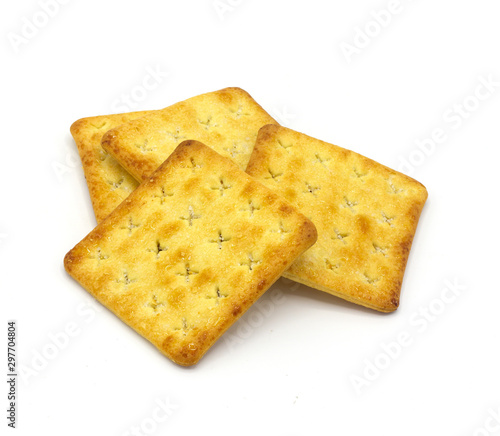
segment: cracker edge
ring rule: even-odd
[[[400,248],[401,267],[398,274],[392,282],[392,287],[389,291],[391,297],[387,299],[379,299],[378,304],[372,305],[365,301],[353,298],[338,291],[333,290],[309,280],[298,277],[294,274],[285,272],[283,276],[294,281],[330,294],[356,304],[385,313],[394,312],[399,306],[403,280],[414,237],[416,233],[420,216],[428,196],[428,192],[425,186],[413,178],[384,165],[358,153],[310,136],[301,132],[279,125],[268,124],[264,126],[259,130],[256,142],[247,167],[246,172],[251,175],[253,168],[258,169],[267,158],[269,154],[266,148],[262,146],[262,143],[272,138],[281,130],[285,130],[299,133],[309,139],[340,148],[347,153],[356,155],[365,161],[370,166],[382,167],[387,170],[392,174],[406,178],[407,182],[415,183],[420,192],[420,196],[416,196],[411,211],[411,224],[409,235],[405,240],[401,241]]]
[[[147,179],[150,176],[141,176],[146,172],[152,174],[157,168],[152,169],[150,161],[146,159],[138,160],[136,157],[132,158],[128,155],[124,155],[120,153],[120,139],[118,139],[117,130],[118,132],[120,126],[113,129],[111,129],[102,137],[101,144],[102,148],[108,152],[112,156],[137,180],[140,182]],[[174,103],[164,108],[159,110],[160,112],[173,106],[179,103],[183,103],[190,99],[203,96],[203,95],[221,93],[231,91],[244,94],[252,100],[264,113],[268,115],[270,119],[274,121],[274,125],[278,125],[280,124],[245,90],[239,87],[227,87],[218,90],[196,95]]]
[[[93,180],[94,174],[92,168],[94,168],[94,164],[88,164],[85,162],[90,154],[91,156],[90,150],[85,147],[81,138],[78,138],[79,130],[87,128],[89,123],[96,119],[127,115],[133,116],[137,114],[139,118],[146,115],[143,113],[148,111],[134,111],[134,112],[94,116],[81,118],[72,123],[69,130],[72,137],[77,147],[85,178],[95,218],[97,223],[103,220],[109,213],[104,212],[100,207],[97,192],[98,191],[96,183],[89,183],[89,180]],[[122,167],[124,172],[128,172],[122,165]]]
[[[112,312],[124,323],[151,343],[164,355],[175,363],[182,366],[191,366],[197,363],[211,348],[215,343],[283,274],[298,257],[315,243],[317,239],[317,231],[312,221],[299,212],[297,208],[250,176],[239,169],[235,163],[219,154],[206,145],[194,140],[187,140],[178,145],[174,151],[166,161],[122,203],[71,250],[64,256],[64,266],[67,273],[71,276],[85,289],[105,307]],[[142,335],[130,324],[124,320],[111,308],[102,303],[97,295],[80,283],[73,275],[73,261],[81,256],[74,256],[76,246],[100,233],[103,226],[124,208],[130,208],[136,196],[141,194],[147,184],[153,183],[162,169],[176,159],[183,159],[183,155],[188,153],[188,148],[194,149],[198,148],[207,153],[222,159],[249,178],[252,182],[260,185],[279,201],[303,218],[298,230],[296,241],[292,246],[288,245],[282,247],[280,251],[289,252],[288,261],[284,263],[280,256],[274,256],[268,264],[267,272],[270,266],[274,267],[274,274],[270,275],[262,271],[260,276],[256,278],[247,298],[243,302],[247,307],[238,306],[237,310],[233,311],[233,318],[225,320],[217,329],[212,330],[213,334],[207,341],[201,341],[194,353],[184,346],[178,349],[176,353],[168,354],[163,340],[162,346],[157,346]],[[135,197],[130,199],[131,195]]]

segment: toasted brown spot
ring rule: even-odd
[[[160,234],[163,236],[171,236],[177,233],[182,227],[182,223],[178,221],[173,222],[169,223],[168,224],[161,228]]]
[[[279,211],[283,213],[284,216],[288,216],[291,215],[294,211],[294,210],[290,205],[286,204],[282,204],[279,208]]]
[[[174,341],[175,341],[175,336],[171,334],[168,334],[164,339],[161,346],[163,350],[167,350],[169,348],[169,344]]]
[[[299,157],[296,157],[290,160],[288,171],[297,171],[301,170],[304,166],[304,161],[303,159]]]
[[[235,316],[239,315],[242,311],[241,307],[239,305],[235,305],[232,312],[232,315]]]
[[[220,101],[227,104],[231,104],[235,98],[234,94],[236,90],[237,93],[239,89],[240,88],[227,88],[218,92],[217,96]]]
[[[177,289],[172,289],[167,295],[167,301],[170,306],[175,309],[179,309],[181,308],[185,293],[184,289],[180,288],[175,288]]]
[[[292,188],[286,188],[284,193],[284,197],[289,201],[293,203],[295,200],[297,196],[297,195],[294,189]]]
[[[200,178],[198,177],[190,177],[183,185],[185,192],[184,196],[185,195],[189,195],[200,188]]]
[[[241,191],[240,194],[240,198],[247,198],[252,195],[255,191],[255,184],[250,182],[248,183],[247,183]]]
[[[309,220],[308,220],[303,223],[301,231],[302,231],[305,238],[311,241],[311,245],[316,242],[318,236],[317,229],[313,222]]]
[[[72,264],[77,262],[83,257],[80,255],[75,255],[73,250],[72,250],[65,255],[64,260],[64,264],[66,271],[70,272],[70,269],[71,271],[73,265]]]
[[[356,223],[357,227],[361,233],[365,234],[369,233],[370,229],[371,229],[370,220],[367,216],[363,215],[360,215],[356,216]]]
[[[216,276],[214,272],[212,270],[208,269],[203,269],[200,273],[195,276],[194,280],[194,284],[197,286],[201,286],[207,283],[209,283],[215,280]]]
[[[275,124],[268,124],[262,127],[261,127],[258,133],[260,139],[266,140],[270,138],[272,139],[280,129],[280,126]]]

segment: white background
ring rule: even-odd
[[[200,434],[347,435],[500,435],[493,418],[500,408],[499,338],[500,326],[498,167],[500,130],[499,1],[402,0],[383,25],[373,24],[376,13],[394,4],[388,1],[307,1],[221,0],[217,11],[212,0],[189,1],[71,0],[53,10],[48,18],[37,0],[2,2],[1,25],[1,161],[0,268],[2,326],[6,348],[7,319],[18,320],[18,360],[26,375],[18,380],[18,431],[19,435],[115,435],[147,433],[181,435]],[[413,169],[404,170],[426,185],[429,192],[405,275],[400,308],[389,316],[349,304],[329,295],[280,280],[263,298],[260,310],[254,306],[193,368],[178,367],[92,299],[63,269],[63,256],[96,225],[69,125],[80,117],[111,113],[123,108],[122,95],[136,95],[129,110],[160,108],[189,97],[229,86],[240,86],[286,126],[354,150],[398,170],[402,159],[413,159]],[[169,74],[144,94],[137,90],[151,68]],[[442,142],[424,155],[415,142],[429,137],[440,128]],[[158,402],[169,400],[169,414],[163,422],[153,421]],[[442,289],[454,282],[460,285],[461,295],[455,298],[449,289],[442,301]],[[393,345],[405,331],[409,339],[404,347]],[[494,82],[489,92],[479,86],[482,80]],[[2,404],[6,407],[7,385],[2,382]],[[386,344],[392,344],[392,358],[383,353]],[[345,56],[347,43],[357,52]],[[366,380],[357,390],[352,380]],[[68,327],[74,336],[62,340]],[[1,367],[6,376],[5,351]],[[431,321],[421,311],[430,309]]]

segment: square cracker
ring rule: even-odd
[[[132,120],[148,114],[152,111],[135,112],[83,118],[78,120],[71,125],[70,131],[76,143],[81,160],[94,212],[97,222],[101,221],[125,199],[139,184],[120,164],[101,147],[101,141],[103,136],[107,131]]]
[[[151,342],[170,359],[181,365],[194,365],[211,346],[281,275],[297,257],[316,241],[316,229],[312,223],[287,202],[239,169],[234,163],[197,141],[184,141],[147,181],[143,183],[101,223],[66,255],[64,262],[66,270],[96,298],[126,323]]]
[[[244,171],[251,155],[258,131],[264,125],[277,123],[246,91],[239,88],[226,88],[221,90],[196,96],[153,113],[145,117],[130,122],[109,131],[102,139],[102,146],[112,155],[139,181],[146,179],[170,154],[181,141],[190,139],[197,140],[209,146],[222,155],[230,158]]]
[[[356,153],[283,127],[270,125],[261,129],[247,169],[249,174],[289,201],[315,223],[318,231],[318,242],[299,258],[283,276],[364,306],[383,312],[392,312],[398,307],[404,271],[420,214],[427,197],[426,187],[413,179]]]

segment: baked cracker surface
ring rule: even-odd
[[[101,221],[125,199],[139,184],[120,164],[101,147],[101,141],[103,136],[107,131],[132,120],[148,114],[152,111],[141,111],[128,113],[81,118],[72,124],[70,131],[76,143],[81,160],[94,212],[97,222]]]
[[[295,259],[316,241],[316,230],[313,223],[287,202],[239,169],[236,164],[197,141],[186,141],[177,147],[171,156],[116,209],[66,255],[64,262],[66,271],[98,300],[180,366],[195,364],[214,343],[281,275]]]
[[[407,176],[356,153],[280,126],[268,125],[261,129],[247,169],[249,174],[289,201],[314,222],[318,231],[318,242],[300,257],[283,275],[288,278],[364,306],[383,312],[393,312],[399,305],[402,282],[409,253],[421,211],[427,198],[427,190],[422,184]]]
[[[256,139],[259,128],[267,124],[277,123],[246,91],[233,87],[196,96],[110,130],[102,139],[102,146],[112,155],[139,181],[144,180],[168,157],[180,142],[191,139],[200,141],[212,148],[220,154],[233,160],[241,169],[245,170]]]

